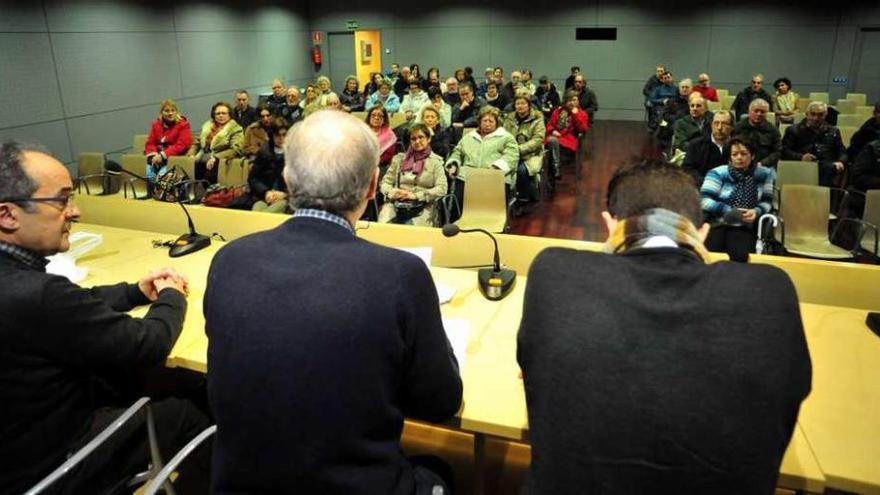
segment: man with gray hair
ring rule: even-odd
[[[689,114],[676,120],[673,129],[672,150],[686,151],[688,145],[690,141],[710,133],[711,124],[713,116],[712,112],[707,111],[706,103],[704,98],[698,93],[694,92],[689,95]]]
[[[713,115],[711,126],[711,133],[690,142],[686,149],[686,155],[681,167],[693,177],[698,186],[701,184],[707,172],[717,166],[730,163],[730,149],[729,142],[734,125],[732,112],[726,110],[720,110]]]
[[[846,153],[839,130],[825,121],[827,114],[827,106],[824,102],[813,101],[808,106],[805,118],[800,122],[794,124],[787,128],[782,143],[782,157],[787,160],[797,160],[818,163],[820,185],[829,187],[835,185],[835,178],[844,171],[847,160]]]
[[[210,269],[204,303],[208,348],[208,395],[220,433],[215,444],[213,487],[216,494],[286,491],[293,493],[399,494],[436,493],[437,486],[447,488],[449,470],[436,458],[430,468],[423,458],[407,458],[401,453],[400,440],[404,417],[438,422],[452,417],[461,405],[462,383],[441,322],[436,289],[426,265],[414,255],[357,238],[354,226],[377,191],[379,143],[367,124],[344,112],[318,111],[293,127],[287,135],[284,176],[294,216],[279,227],[231,242],[217,253]]]
[[[755,147],[755,155],[753,159],[755,163],[769,167],[775,168],[781,156],[781,138],[777,127],[766,120],[766,115],[769,110],[769,102],[761,98],[756,98],[748,106],[748,118],[739,122],[734,126],[733,137],[738,137],[752,142]]]

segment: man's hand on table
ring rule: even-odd
[[[155,301],[158,297],[159,292],[167,288],[171,288],[180,292],[185,296],[188,295],[188,279],[171,268],[163,268],[163,269],[151,272],[138,282],[138,286],[142,293],[151,301]]]

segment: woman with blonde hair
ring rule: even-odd
[[[158,118],[153,122],[143,151],[146,156],[146,176],[148,180],[148,186],[152,187],[158,177],[166,172],[168,157],[186,154],[192,143],[192,135],[190,125],[186,118],[180,113],[177,104],[171,99],[166,99],[160,103],[160,110]]]
[[[318,105],[322,108],[327,106],[327,98],[332,94],[336,95],[331,88],[331,80],[326,76],[319,76],[316,81],[318,97]]]
[[[318,89],[315,84],[307,84],[305,91],[305,97],[299,103],[300,107],[303,108],[303,118],[307,117],[315,111],[321,108],[320,102],[320,98],[318,93]]]

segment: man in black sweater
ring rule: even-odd
[[[153,273],[135,283],[83,289],[62,277],[46,273],[46,256],[68,250],[70,225],[80,214],[73,202],[73,185],[66,167],[43,151],[14,142],[0,143],[0,281],[0,429],[0,493],[21,493],[37,483],[118,417],[122,410],[134,399],[121,397],[132,391],[115,388],[108,395],[106,385],[139,369],[163,365],[181,330],[186,307],[186,279],[167,269]],[[146,469],[149,461],[144,418],[141,414],[50,488],[63,493],[114,493],[130,476]],[[167,459],[209,423],[206,417],[188,401],[169,399],[152,403],[163,457]],[[184,468],[182,491],[207,489],[207,461],[198,474]],[[143,320],[124,314],[136,306],[153,303]]]
[[[530,269],[518,339],[518,360],[522,369],[529,412],[532,463],[528,484],[531,494],[623,494],[668,493],[773,494],[781,461],[796,423],[800,405],[810,390],[811,367],[794,287],[785,273],[772,266],[720,262],[708,264],[703,243],[709,226],[696,227],[701,221],[699,194],[686,173],[672,165],[647,163],[623,168],[616,173],[608,187],[608,211],[602,214],[610,233],[605,254],[552,247],[539,254]]]
[[[208,393],[218,427],[214,453],[213,486],[216,494],[248,493],[383,494],[406,495],[428,493],[445,482],[438,473],[401,454],[400,439],[404,417],[438,422],[452,417],[460,407],[462,390],[457,364],[442,326],[436,290],[427,267],[413,255],[356,238],[353,227],[377,189],[379,150],[375,135],[364,122],[342,112],[318,112],[291,129],[285,144],[285,176],[294,217],[275,229],[242,238],[223,247],[212,261],[204,303],[208,339]]]
[[[714,114],[712,121],[711,133],[699,139],[694,140],[689,143],[683,163],[682,168],[693,177],[699,189],[707,172],[718,166],[730,163],[730,149],[729,142],[733,128],[733,117],[731,111],[721,110]]]

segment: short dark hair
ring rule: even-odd
[[[660,159],[635,162],[620,168],[613,175],[608,185],[606,203],[609,214],[619,219],[640,215],[651,208],[663,208],[683,216],[698,227],[702,222],[702,216],[699,191],[693,178],[679,167]]]
[[[473,74],[473,68],[470,66],[466,66],[464,69],[465,73],[470,76]]]
[[[467,81],[463,81],[459,86],[459,93],[464,89],[469,89],[472,93],[475,92],[473,84]]]
[[[792,88],[792,84],[789,78],[785,77],[781,77],[777,79],[773,82],[773,87],[778,89],[779,84],[781,83],[785,83],[789,88],[790,89]]]
[[[216,109],[221,106],[225,106],[229,111],[231,115],[232,109],[233,107],[229,104],[225,102],[220,101],[212,105],[210,114],[212,121],[214,118]]]
[[[494,87],[497,89],[498,89],[498,85],[496,82],[492,81],[491,81],[487,83],[487,89],[490,87]]]
[[[727,143],[730,150],[733,146],[735,144],[743,146],[748,150],[753,157],[755,156],[756,150],[755,144],[750,140],[746,139],[742,137],[734,137]]]
[[[570,72],[579,71],[580,71],[580,67],[578,66],[571,66],[570,71]]]
[[[14,199],[30,198],[37,190],[39,186],[26,172],[23,165],[24,153],[28,151],[46,152],[42,147],[23,143],[15,140],[11,140],[0,143],[0,201],[6,201]]]
[[[442,92],[439,87],[435,86],[430,86],[427,91],[427,96],[428,94],[429,99],[433,100],[435,97],[443,95],[442,94]]]
[[[290,125],[288,124],[287,120],[282,117],[275,117],[270,121],[270,126],[268,130],[268,134],[270,138],[274,138],[274,136],[278,134],[279,131],[283,129],[285,130],[289,129]]]
[[[236,91],[236,95],[240,94],[244,94],[248,96],[250,95],[246,89],[240,89]]]

